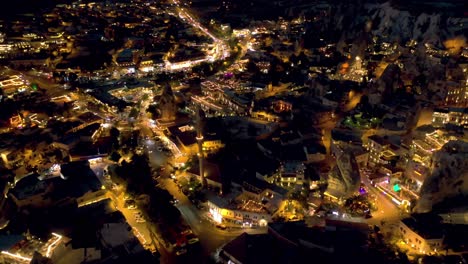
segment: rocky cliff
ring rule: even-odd
[[[455,197],[468,197],[468,142],[460,141],[450,141],[437,152],[433,156],[431,169],[426,178],[421,188],[420,198],[414,210],[416,212],[428,212],[436,205]]]

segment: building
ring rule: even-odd
[[[405,150],[397,146],[392,143],[387,139],[378,135],[373,135],[368,137],[368,141],[366,146],[369,153],[368,159],[368,163],[371,167],[375,167],[379,165],[385,166],[386,165],[395,165],[404,151]]]
[[[464,80],[457,83],[454,84],[456,85],[451,85],[447,87],[447,92],[445,100],[445,105],[449,107],[468,107],[468,89],[467,82]]]
[[[201,181],[206,180],[206,185],[211,188],[216,189],[221,191],[223,186],[222,178],[221,173],[217,164],[212,163],[205,160],[202,161],[204,179],[201,179],[200,174],[200,163],[197,163],[190,167],[186,172],[190,175],[195,177]]]
[[[196,140],[197,134],[196,127],[191,124],[186,124],[182,125],[178,125],[168,127],[167,130],[169,136],[183,152],[189,155],[196,155],[198,152],[197,138]],[[210,133],[204,133],[203,142],[202,141],[203,151],[206,153],[214,152],[224,146],[219,137],[214,134]]]
[[[85,247],[74,247],[73,243],[71,239],[66,237],[62,237],[62,239],[58,244],[51,254],[50,258],[53,264],[79,264],[88,261],[97,261],[101,260],[101,250],[97,248],[91,247]]]
[[[100,236],[100,242],[103,247],[108,250],[112,251],[120,248],[122,250],[127,254],[133,254],[143,252],[144,248],[135,236],[132,231],[131,227],[128,223],[124,222],[119,222],[117,223],[105,223],[99,232]]]
[[[219,256],[222,263],[288,263],[295,264],[311,262],[316,263],[355,263],[362,262],[364,258],[366,263],[378,263],[375,258],[369,255],[366,249],[368,233],[367,235],[368,226],[355,224],[346,226],[342,224],[327,222],[326,228],[311,228],[301,221],[296,222],[276,223],[269,226],[267,234],[262,234],[252,235],[244,233],[225,245],[220,251]]]
[[[241,193],[230,193],[228,197],[221,197],[214,195],[209,195],[207,198],[207,206],[209,211],[209,215],[216,223],[227,223],[239,226],[240,225],[245,227],[258,226],[266,226],[267,224],[272,222],[272,215],[262,203],[258,201],[250,199]]]
[[[442,127],[446,125],[449,119],[449,113],[448,109],[446,109],[438,108],[433,111],[432,118],[432,125],[436,127]]]
[[[468,108],[456,108],[450,107],[448,108],[438,108],[434,110],[432,117],[433,117],[432,122],[433,126],[438,127],[442,127],[448,124],[450,124],[458,126],[468,127]]]
[[[134,67],[136,64],[136,60],[135,51],[137,50],[129,49],[124,49],[117,55],[116,60],[117,65],[121,67]]]
[[[272,103],[272,105],[273,111],[277,113],[284,112],[288,112],[292,111],[292,104],[283,100],[277,100]]]
[[[417,216],[403,219],[399,222],[398,230],[403,240],[408,246],[422,254],[426,254],[435,253],[443,248],[443,242],[444,238],[441,226],[440,225],[440,217],[434,216]]]
[[[301,187],[304,182],[304,174],[305,168],[303,163],[302,162],[294,161],[287,161],[282,164],[280,168],[280,172],[277,179],[277,184],[281,186],[282,187],[297,187],[295,186]]]
[[[374,166],[379,163],[381,157],[383,152],[389,148],[390,144],[391,143],[382,137],[377,135],[373,135],[369,137],[368,138],[367,149],[369,152],[369,161],[368,159],[369,164],[374,165]]]
[[[251,235],[247,233],[243,233],[223,247],[219,254],[222,263],[233,263],[237,264],[258,263],[291,263],[291,256],[296,255],[297,251],[294,245],[285,240],[278,239],[270,234],[263,234]]]
[[[250,226],[264,226],[272,222],[272,217],[279,208],[284,199],[287,196],[288,190],[255,178],[239,182],[232,182],[234,189],[232,192],[223,197],[212,195],[208,197],[208,206],[211,218],[219,223],[231,223],[235,225]]]
[[[265,209],[273,215],[279,208],[281,203],[286,197],[289,191],[280,187],[255,178],[256,179],[250,179],[242,182],[241,187],[243,192],[238,198],[245,200],[251,200],[256,201],[262,203]]]
[[[96,202],[106,198],[106,193],[99,180],[86,162],[74,162],[61,165],[61,176],[41,180],[38,174],[32,174],[25,177],[16,182],[14,187],[10,189],[8,194],[16,205],[20,208],[30,207],[39,208],[43,208],[53,206],[59,204],[69,204],[84,205]]]

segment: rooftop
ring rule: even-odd
[[[38,179],[39,175],[37,174],[30,174],[20,179],[16,184],[14,188],[10,189],[10,193],[14,195],[17,199],[21,200],[26,198],[32,196],[45,192],[49,184],[45,181],[41,181]]]
[[[237,263],[290,263],[292,257],[294,259],[295,251],[294,246],[287,245],[284,241],[277,239],[272,235],[268,234],[263,234],[251,235],[244,233],[239,236],[224,246],[220,254],[221,257],[234,259],[238,261]]]
[[[382,146],[389,145],[390,145],[390,142],[386,139],[385,138],[378,135],[371,135],[373,136],[369,136],[368,139],[373,141]]]
[[[401,220],[406,226],[425,239],[437,239],[443,237],[443,233],[441,223],[441,219],[438,215],[424,214],[419,215],[413,215],[412,217],[403,219]]]
[[[168,127],[168,131],[175,137],[185,146],[189,146],[195,144],[196,144],[196,131],[194,127],[189,125],[186,125],[182,126],[174,126]]]

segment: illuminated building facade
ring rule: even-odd
[[[456,84],[458,85],[452,85],[447,88],[448,89],[445,101],[446,106],[453,107],[468,107],[468,92],[467,81],[462,81],[458,83]]]

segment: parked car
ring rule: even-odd
[[[226,230],[227,228],[227,226],[223,224],[217,224],[216,227],[222,230]]]

